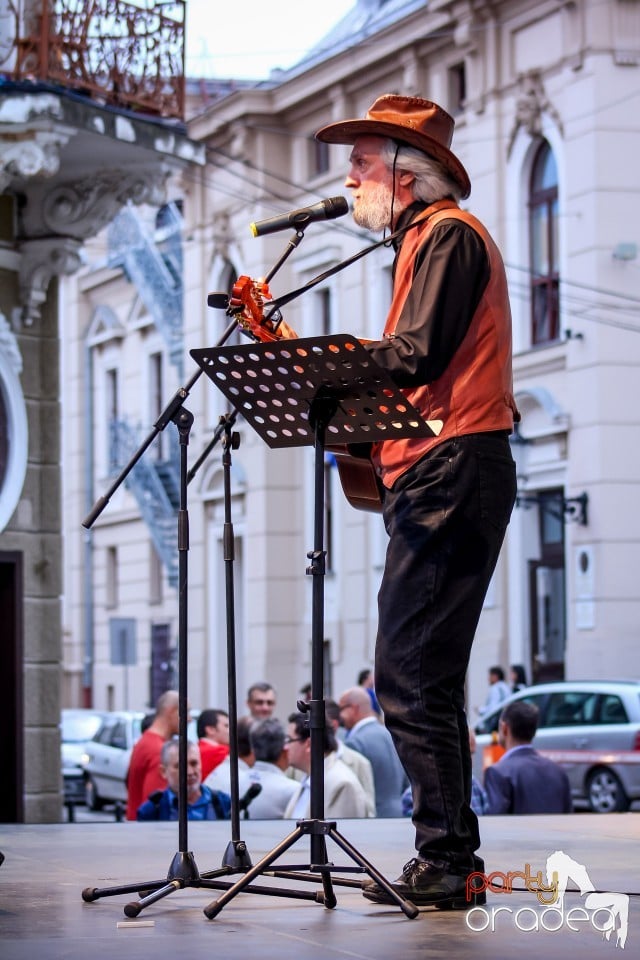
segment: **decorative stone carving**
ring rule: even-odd
[[[229,250],[232,240],[232,236],[230,228],[230,219],[227,211],[221,211],[213,217],[213,252],[214,256],[218,256],[223,260],[229,259]]]
[[[29,326],[38,320],[51,276],[74,273],[81,264],[80,246],[89,236],[94,236],[117,216],[118,212],[129,202],[158,206],[164,202],[170,169],[168,164],[161,163],[139,170],[96,171],[95,176],[63,182],[57,178],[53,183],[41,182],[36,178],[37,152],[33,148],[37,141],[20,142],[14,158],[22,164],[21,175],[27,182],[25,191],[27,202],[20,210],[19,234],[22,238],[19,248],[21,256],[20,278],[21,322]],[[34,171],[32,176],[22,170]]]
[[[71,275],[81,266],[81,243],[75,239],[59,237],[27,241],[21,244],[19,250],[21,257],[19,273],[19,283],[21,306],[21,321],[26,326],[30,326],[40,318],[40,309],[46,297],[49,284],[54,275]]]
[[[515,120],[510,136],[508,152],[510,153],[517,134],[522,126],[531,137],[542,137],[543,121],[543,114],[547,114],[553,119],[561,133],[563,132],[562,124],[559,115],[547,98],[540,72],[534,69],[519,77],[519,93],[516,100]]]
[[[249,129],[242,123],[234,131],[229,144],[229,154],[237,161],[246,161],[252,157],[252,146]]]
[[[24,180],[40,177],[44,178],[53,176],[58,172],[60,165],[60,148],[68,142],[69,136],[62,133],[49,133],[41,132],[29,133],[29,139],[5,140],[0,141],[0,191],[5,190],[15,177]]]
[[[44,198],[42,209],[42,220],[49,231],[82,239],[95,234],[115,218],[121,208],[129,201],[139,204],[162,205],[166,196],[166,181],[169,175],[169,169],[162,167],[153,172],[147,171],[143,173],[120,173],[104,171],[78,182],[61,184],[52,189]]]

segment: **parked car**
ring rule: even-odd
[[[70,806],[85,803],[85,785],[82,758],[86,748],[86,744],[98,730],[104,713],[93,709],[77,708],[78,709],[66,708],[61,711],[61,765],[64,789],[64,804]]]
[[[539,725],[533,744],[538,751],[561,765],[569,776],[574,801],[579,805],[586,800],[591,810],[598,813],[627,811],[632,801],[640,800],[640,681],[570,681],[540,684],[522,689],[502,703],[499,708],[476,724],[476,749],[473,760],[475,775],[482,780],[484,749],[492,743],[492,731],[497,730],[500,713],[507,703],[523,700],[535,704],[540,712]]]
[[[127,795],[126,778],[131,752],[134,744],[141,734],[141,725],[146,713],[140,711],[120,711],[106,713],[98,730],[87,745],[83,760],[86,804],[92,810],[101,810],[106,803],[119,802],[126,804]]]
[[[137,739],[141,736],[143,719],[148,715],[141,711],[117,711],[105,713],[99,728],[92,739],[87,743],[83,759],[85,799],[88,807],[92,810],[101,810],[106,803],[120,803],[125,805],[127,800],[126,778],[132,749]],[[188,731],[189,738],[196,741],[195,719],[199,711],[191,711],[191,720]]]

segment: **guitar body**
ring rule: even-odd
[[[350,504],[356,509],[379,513],[382,511],[382,484],[376,473],[369,455],[370,448],[368,444],[356,445],[336,445],[326,445],[326,450],[334,456],[344,495]]]

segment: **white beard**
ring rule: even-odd
[[[392,193],[391,188],[384,184],[377,184],[368,191],[366,198],[356,199],[352,218],[358,225],[374,232],[380,232],[391,225],[391,215]],[[396,207],[394,202],[394,211],[396,215],[400,212]]]

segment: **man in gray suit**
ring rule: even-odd
[[[355,686],[344,691],[339,700],[340,716],[341,724],[348,730],[345,743],[348,747],[362,753],[370,762],[373,770],[376,805],[376,817],[402,817],[402,794],[408,783],[408,779],[401,763],[389,732],[379,719],[372,708],[371,701],[364,687]]]
[[[531,746],[538,724],[538,708],[533,704],[522,701],[516,701],[504,707],[499,720],[499,739],[506,751],[499,761],[485,770],[484,784],[487,795],[487,814],[533,814],[570,813],[572,809],[571,791],[568,777],[564,770],[554,762],[542,756]]]
[[[376,817],[375,785],[372,766],[369,760],[362,753],[349,747],[339,738],[340,722],[340,708],[334,699],[327,698],[325,702],[326,721],[333,731],[336,741],[336,754],[353,772],[361,784],[367,797],[367,817]]]
[[[288,777],[285,772],[289,764],[288,754],[285,748],[285,731],[280,721],[272,717],[253,722],[249,729],[249,738],[255,761],[251,770],[251,780],[260,784],[262,789],[259,795],[251,801],[250,819],[282,819],[286,809],[293,795],[297,792],[299,785],[296,781]]]

